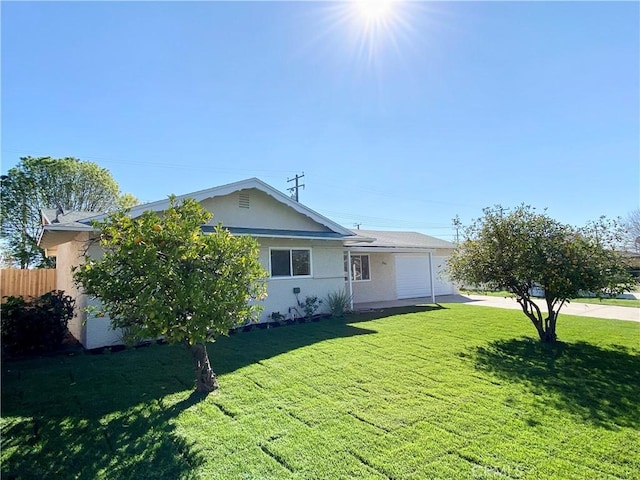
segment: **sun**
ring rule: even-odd
[[[380,23],[388,20],[389,16],[393,14],[394,0],[353,0],[353,7],[358,16],[360,16],[366,23]]]
[[[405,49],[414,47],[414,40],[419,34],[414,25],[416,19],[424,18],[423,7],[424,2],[404,0],[343,0],[332,2],[317,2],[324,3],[324,16],[327,27],[322,35],[332,35],[335,30],[340,29],[343,33],[336,44],[337,50],[342,50],[354,54],[355,58],[349,60],[350,64],[364,64],[377,70],[382,67],[383,63],[393,57],[400,58]]]
[[[346,4],[350,10],[347,15],[350,19],[353,33],[357,39],[358,50],[366,56],[368,62],[375,63],[375,58],[380,56],[385,49],[397,47],[399,31],[404,25],[403,4],[402,0],[352,0]]]

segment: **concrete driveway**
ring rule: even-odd
[[[640,309],[632,307],[608,306],[610,305],[577,303],[572,302],[561,307],[560,315],[564,314],[609,319],[613,319],[640,322]],[[514,309],[521,310],[520,305],[512,298],[508,298],[478,295],[452,295],[444,297],[437,297],[437,300],[442,303],[450,302],[461,303],[465,303],[476,306],[483,306]],[[543,311],[547,311],[543,298],[541,302],[536,302]],[[448,300],[446,297],[452,297]]]
[[[571,303],[562,306],[560,314],[566,314],[599,318],[640,322],[640,308],[612,306],[597,304]],[[436,302],[440,304],[449,303],[464,303],[468,305],[521,310],[520,305],[512,298],[508,298],[478,295],[445,295],[436,297]],[[431,297],[420,298],[382,302],[372,302],[353,305],[356,311],[360,311],[431,304]],[[543,311],[547,310],[544,300],[538,304]]]

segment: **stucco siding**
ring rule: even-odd
[[[115,330],[111,328],[109,316],[101,317],[97,317],[89,315],[85,326],[86,334],[86,343],[83,345],[88,349],[92,349],[106,346],[119,345],[123,344],[122,333],[120,329]],[[94,300],[90,300],[89,302],[98,308],[100,307],[100,303]]]
[[[370,259],[371,281],[356,281],[352,282],[354,303],[364,303],[397,300],[396,256],[411,256],[411,254],[403,253],[368,253]],[[451,283],[446,274],[446,260],[453,250],[449,249],[435,249],[433,257],[433,270],[436,295],[446,293],[456,293],[457,289]],[[431,291],[430,280],[428,277],[428,295]],[[352,254],[368,254],[364,252],[355,252]],[[425,275],[429,275],[425,269]],[[426,259],[427,254],[423,254]]]
[[[369,253],[370,277],[371,281],[356,281],[352,282],[354,303],[358,303],[395,300],[396,296],[395,269],[395,263],[393,254],[387,253]]]
[[[265,270],[269,273],[269,257],[271,248],[311,248],[312,277],[305,277],[267,278],[267,298],[261,303],[263,307],[260,321],[268,321],[273,312],[278,312],[285,315],[289,312],[289,308],[297,305],[297,299],[303,301],[308,296],[316,296],[324,301],[317,313],[328,312],[326,297],[331,292],[344,290],[343,249],[339,242],[330,242],[291,240],[261,239],[260,260]],[[297,297],[292,290],[297,286],[301,290]]]
[[[318,223],[310,218],[277,201],[272,197],[256,189],[248,189],[223,196],[210,198],[202,201],[202,206],[215,215],[209,225],[216,225],[220,223],[227,227],[235,227],[263,229],[298,230],[320,232],[331,231],[326,227]]]
[[[101,304],[99,300],[87,297],[85,301],[87,305],[92,307],[86,317],[85,331],[86,341],[84,344],[85,348],[90,349],[106,346],[118,345],[123,344],[122,333],[121,329],[112,329],[110,323],[110,318],[106,315],[103,317],[95,315],[101,311]],[[102,258],[104,251],[99,245],[93,244],[89,249],[87,253],[90,258],[98,259]]]
[[[62,290],[68,295],[76,299],[74,317],[68,322],[68,329],[73,336],[84,345],[86,341],[85,339],[84,324],[86,317],[85,309],[86,305],[86,296],[82,294],[73,281],[72,271],[72,267],[79,265],[83,262],[85,248],[88,234],[84,233],[77,235],[72,241],[61,244],[57,247],[56,256],[56,279],[57,289]]]
[[[343,249],[340,242],[281,239],[261,239],[259,255],[260,262],[268,273],[270,248],[311,248],[312,277],[274,278],[267,278],[268,297],[259,304],[263,307],[259,318],[261,322],[269,321],[272,313],[278,312],[285,316],[291,307],[297,306],[297,299],[293,291],[295,287],[300,288],[299,300],[303,301],[308,296],[316,296],[324,301],[317,313],[329,312],[325,301],[328,293],[344,289],[343,262]],[[122,331],[111,329],[109,316],[100,317],[93,314],[86,315],[83,310],[82,322],[78,323],[81,334],[80,339],[86,349],[122,344]],[[76,291],[78,299],[82,299],[83,308],[89,305],[94,306],[96,311],[100,311],[100,302],[80,294]],[[92,247],[88,253],[92,258],[99,258],[102,253],[99,247]],[[84,251],[84,242],[78,242],[76,253]],[[65,243],[62,250],[71,249]]]
[[[437,248],[439,249],[435,249],[433,255],[437,257],[446,257],[450,256],[453,252],[453,249],[443,249]]]

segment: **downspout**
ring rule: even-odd
[[[347,273],[348,285],[350,304],[350,309],[352,312],[354,308],[353,287],[352,283],[351,262],[351,258],[350,251],[351,250],[347,249]]]
[[[431,299],[433,304],[435,304],[436,303],[435,298],[435,291],[434,286],[435,288],[434,279],[433,260],[433,256],[431,250],[429,253],[428,251],[429,266],[429,270],[431,289]]]

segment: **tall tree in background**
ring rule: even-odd
[[[628,234],[627,237],[628,242],[627,248],[632,251],[640,254],[640,209],[636,209],[629,214],[625,222],[625,226]]]
[[[61,208],[65,211],[78,211],[101,212],[132,206],[138,201],[130,194],[121,195],[119,188],[109,171],[92,162],[87,162],[74,158],[55,159],[48,157],[22,157],[18,165],[8,171],[7,175],[2,177],[0,211],[0,220],[6,256],[12,259],[13,264],[22,268],[49,266],[49,262],[37,242],[41,227],[40,208]]]
[[[574,298],[589,293],[599,296],[612,296],[629,290],[636,284],[628,271],[625,259],[614,249],[620,245],[623,232],[616,223],[602,218],[582,229],[565,225],[524,205],[508,211],[499,206],[484,210],[484,217],[475,221],[466,231],[464,241],[460,243],[448,261],[449,272],[451,279],[468,286],[484,286],[491,289],[504,289],[513,294],[525,314],[534,325],[542,342],[551,343],[556,342],[556,327],[558,315],[563,305]],[[548,313],[544,314],[532,292],[536,288],[542,289]]]
[[[252,319],[261,307],[254,302],[266,296],[266,286],[262,280],[267,276],[259,261],[259,246],[253,238],[245,236],[234,236],[219,225],[213,234],[204,234],[201,227],[210,220],[211,214],[193,199],[186,199],[178,206],[174,197],[170,197],[170,207],[161,215],[149,210],[133,220],[124,210],[115,212],[102,222],[93,223],[100,232],[100,244],[104,250],[103,258],[92,258],[74,270],[74,279],[88,294],[98,298],[114,329],[121,328],[129,339],[163,337],[169,343],[183,343],[193,357],[196,374],[196,390],[209,393],[218,387],[216,376],[211,367],[205,343],[227,333],[230,328]]]

